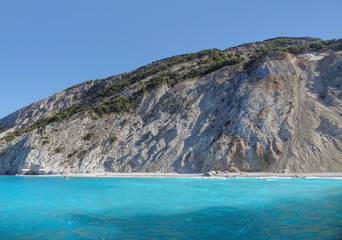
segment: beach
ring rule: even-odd
[[[231,173],[218,173],[211,176],[207,176],[203,173],[143,173],[145,172],[140,173],[134,172],[136,173],[114,173],[107,172],[103,173],[88,173],[66,174],[60,174],[38,175],[17,175],[20,176],[27,176],[50,177],[60,177],[64,176],[71,177],[130,177],[153,178],[222,178],[220,177],[229,178],[342,178],[342,173],[287,173],[285,174],[281,173],[259,172],[253,172]]]

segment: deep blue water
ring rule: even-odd
[[[342,179],[272,179],[268,181],[253,178],[243,179],[144,178],[73,178],[66,180],[55,177],[28,177],[0,176],[0,239],[342,239]]]

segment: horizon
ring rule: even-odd
[[[292,0],[281,6],[265,0],[259,2],[247,1],[236,2],[219,0],[211,1],[190,1],[183,3],[179,1],[168,1],[160,2],[153,0],[142,3],[138,1],[80,1],[49,3],[39,0],[29,2],[21,1],[0,3],[1,18],[6,24],[3,28],[3,36],[0,41],[0,49],[4,56],[0,61],[1,68],[0,77],[2,84],[0,91],[0,119],[32,103],[48,97],[69,87],[90,80],[100,79],[131,71],[152,62],[173,56],[212,48],[225,49],[247,43],[282,37],[308,37],[319,38],[323,40],[338,39],[342,37],[342,31],[338,26],[342,19],[338,12],[342,3],[336,0],[330,0],[323,5],[318,1],[303,1],[299,3]]]

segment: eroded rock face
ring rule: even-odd
[[[86,100],[87,96],[93,92],[105,87],[120,78],[120,74],[119,76],[110,79],[98,80],[92,80],[70,87],[63,91],[41,100],[16,111],[0,120],[0,127],[13,127],[12,130],[22,128],[30,125],[40,119],[52,116],[60,110],[66,109],[76,104],[78,104]],[[4,134],[0,134],[1,138]]]
[[[143,96],[140,101],[136,113],[114,114],[104,116],[96,120],[86,113],[80,113],[63,122],[49,124],[43,132],[35,130],[8,143],[3,140],[0,144],[0,174],[11,174],[20,173],[24,169],[38,170],[47,173],[123,172],[193,172],[226,171],[234,164],[234,171],[269,171],[280,172],[284,169],[294,172],[342,172],[342,56],[340,51],[332,54],[308,53],[296,55],[282,52],[272,52],[263,57],[247,69],[241,65],[222,68],[203,77],[184,81],[171,88],[165,84]],[[1,120],[2,125],[14,125],[18,127],[31,121],[42,112],[47,115],[52,114],[52,107],[65,108],[73,99],[73,93],[68,90],[33,104]],[[83,137],[92,132],[92,137],[87,140]],[[83,87],[91,88],[91,84]]]

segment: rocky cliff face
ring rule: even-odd
[[[231,164],[243,171],[258,171],[281,172],[285,167],[292,172],[342,172],[342,41],[324,41],[300,38],[296,39],[278,39],[244,45],[213,53],[209,51],[159,61],[131,73],[81,84],[28,106],[0,120],[0,126],[6,127],[1,134],[0,149],[0,174],[35,173],[137,172],[202,172],[210,170],[227,170]],[[220,61],[215,60],[215,56],[222,57]],[[77,110],[69,110],[77,105]]]

